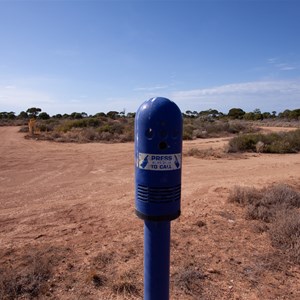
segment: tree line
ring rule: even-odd
[[[211,109],[198,112],[196,111],[187,110],[183,115],[184,118],[199,118],[205,120],[209,120],[227,118],[234,119],[253,120],[274,119],[276,118],[292,120],[300,120],[300,109],[291,110],[287,109],[282,112],[278,113],[278,115],[276,111],[268,112],[261,112],[261,110],[257,108],[251,112],[246,112],[240,108],[232,108],[225,114],[215,109]],[[81,119],[91,117],[95,118],[102,117],[108,117],[112,119],[123,118],[134,118],[136,113],[128,112],[126,115],[125,110],[120,112],[116,111],[110,111],[106,113],[102,112],[97,113],[94,115],[89,115],[84,112],[74,112],[70,114],[58,114],[51,116],[40,108],[35,107],[31,107],[25,111],[21,111],[17,116],[15,112],[0,112],[0,120],[14,120],[19,119],[24,120],[33,118],[42,120],[55,119]]]
[[[256,121],[254,120],[272,119],[279,118],[292,120],[300,120],[300,109],[291,110],[287,109],[282,112],[278,113],[278,115],[276,111],[268,112],[261,112],[261,110],[257,108],[251,112],[246,112],[240,108],[231,108],[226,115],[218,110],[212,109],[207,110],[198,112],[189,110],[184,113],[184,117],[192,118],[211,119],[220,119],[224,118],[249,120]]]

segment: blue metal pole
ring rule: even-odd
[[[144,224],[144,300],[169,300],[169,281],[170,259],[170,221],[145,221]]]

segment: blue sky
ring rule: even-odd
[[[50,114],[80,112],[91,114],[112,110],[134,112],[143,101],[155,96],[163,96],[175,101],[182,111],[191,110],[201,111],[212,108],[227,113],[230,108],[238,107],[250,112],[257,108],[268,111],[300,108],[300,1],[284,0],[180,0],[175,1],[143,0],[63,1],[58,0],[10,1],[0,0],[0,111],[13,111],[17,113],[30,107],[39,107]]]

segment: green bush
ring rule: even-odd
[[[253,152],[257,151],[256,146],[258,142],[263,143],[262,152],[269,153],[296,153],[300,151],[300,131],[299,129],[289,132],[274,133],[264,134],[245,134],[232,138],[229,142],[229,152],[244,152],[249,151]]]
[[[85,119],[66,120],[62,121],[60,125],[57,128],[58,131],[67,132],[74,128],[79,128],[96,127],[100,126],[101,122],[99,119],[95,118],[83,118]]]
[[[186,124],[183,128],[183,139],[186,140],[192,140],[193,138],[193,131],[195,130],[195,126],[191,124]]]
[[[125,118],[125,117],[113,119],[103,116],[97,115],[93,117],[67,118],[68,117],[59,118],[52,118],[48,120],[38,120],[37,126],[41,133],[41,134],[34,138],[53,140],[63,142],[93,142],[98,141],[121,142],[134,141],[134,118]],[[185,118],[183,128],[183,140],[192,140],[198,138],[204,138],[226,136],[230,134],[244,132],[253,132],[255,129],[248,122],[240,121],[212,120],[214,119],[205,120],[198,118]]]

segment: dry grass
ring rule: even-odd
[[[19,256],[17,251],[13,250],[3,253],[0,257],[1,261],[0,272],[0,299],[6,300],[21,299],[43,299],[51,296],[51,292],[53,280],[56,276],[56,269],[64,260],[66,255],[69,253],[70,249],[50,246],[45,244],[43,247],[36,247],[34,248],[30,247],[26,249],[26,254]]]
[[[93,270],[89,272],[86,278],[86,283],[88,284],[92,284],[95,288],[99,288],[104,286],[106,285],[108,280],[106,276],[94,270]]]
[[[256,121],[253,122],[253,126],[255,126],[262,127],[260,126],[267,127],[285,127],[300,128],[300,120],[287,120],[279,118],[274,118],[276,119],[267,119]]]
[[[227,153],[222,149],[215,149],[211,148],[205,149],[199,149],[194,147],[190,149],[183,154],[186,156],[191,156],[196,158],[212,160],[216,159],[227,158],[229,157],[229,154]]]
[[[244,206],[253,204],[255,202],[261,198],[261,194],[260,191],[253,187],[247,187],[235,186],[230,192],[228,199],[229,202],[234,202],[240,204]]]
[[[100,252],[93,260],[95,265],[99,268],[104,269],[108,267],[113,262],[114,254],[110,252]]]
[[[14,299],[18,299],[23,297],[32,298],[37,298],[41,295],[46,294],[48,289],[48,281],[52,275],[52,262],[47,257],[39,256],[37,252],[25,259],[24,265],[17,269],[13,268],[9,266],[6,266],[0,270],[0,299],[6,300]]]
[[[280,251],[282,251],[289,260],[296,263],[300,263],[300,193],[289,186],[284,184],[280,184],[258,190],[254,188],[244,187],[235,187],[230,193],[228,200],[239,204],[246,208],[246,218],[252,220],[259,220],[269,224],[269,235],[273,246]]]
[[[177,288],[181,289],[185,294],[190,295],[194,295],[198,297],[201,295],[203,286],[203,282],[206,278],[207,276],[205,275],[200,271],[191,266],[187,266],[189,267],[184,268],[174,275],[174,284],[175,284]]]
[[[290,186],[282,184],[277,185],[266,188],[259,190],[252,187],[235,187],[230,193],[228,200],[231,202],[235,202],[240,204],[246,207],[246,215],[247,219],[252,219],[261,220],[265,222],[272,222],[276,217],[278,211],[287,210],[300,207],[300,193],[292,189]]]
[[[135,273],[133,272],[126,272],[122,274],[113,282],[112,286],[112,290],[116,295],[121,296],[121,295],[125,298],[131,297],[135,298],[136,297],[141,297],[142,293],[141,290],[141,286],[137,283],[137,279]]]
[[[142,292],[142,285],[135,270],[131,270],[124,272],[116,272],[113,270],[118,269],[117,265],[121,263],[115,259],[115,253],[111,252],[99,252],[92,260],[93,269],[89,272],[86,279],[86,283],[90,284],[96,288],[105,288],[111,292],[111,299],[140,299]]]
[[[141,299],[142,291],[142,283],[136,270],[122,271],[116,267],[121,263],[116,260],[114,252],[101,252],[92,257],[86,268],[80,269],[80,274],[75,274],[78,270],[75,264],[68,261],[66,249],[60,249],[52,247],[43,247],[45,248],[34,250],[28,250],[28,254],[17,257],[17,252],[3,253],[2,259],[6,257],[0,268],[0,299],[6,300],[23,299],[44,299],[48,298],[53,299],[53,290],[63,289],[72,291],[78,288],[82,290],[81,294],[88,296],[101,290],[107,295],[110,294],[112,299]],[[8,255],[15,259],[7,259]]]
[[[206,149],[190,148],[186,153],[187,156],[191,156],[199,158],[221,158],[222,156],[222,154],[220,150],[218,149],[211,149],[213,148]]]
[[[293,262],[300,264],[300,212],[298,211],[283,210],[283,211],[278,212],[276,219],[274,223],[269,232],[271,240],[273,246],[279,249]]]

